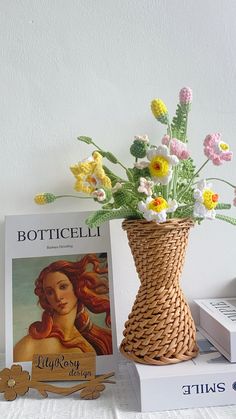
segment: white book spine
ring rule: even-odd
[[[228,405],[236,403],[236,377],[235,372],[205,374],[177,377],[167,377],[158,379],[149,379],[140,381],[136,370],[131,366],[130,376],[135,390],[138,403],[138,409],[142,412],[161,411],[188,408]]]

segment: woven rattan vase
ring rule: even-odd
[[[126,230],[130,247],[132,252],[135,264],[141,283],[132,311],[125,324],[124,337],[120,347],[121,353],[133,361],[146,364],[159,365],[171,364],[191,359],[197,355],[198,351],[196,343],[196,331],[190,310],[179,284],[179,280],[184,261],[190,228],[194,223],[189,219],[175,219],[159,224],[142,220],[125,220],[121,226]]]

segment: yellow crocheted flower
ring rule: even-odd
[[[172,175],[172,167],[179,162],[178,158],[174,155],[170,155],[168,147],[164,145],[162,145],[156,148],[151,148],[147,153],[147,157],[150,162],[149,167],[148,165],[152,180],[156,183],[160,183],[166,186],[170,182]]]
[[[143,213],[144,218],[148,221],[152,221],[152,220],[158,223],[160,223],[165,222],[167,217],[167,213],[172,212],[173,212],[177,209],[178,205],[175,199],[167,202],[162,196],[159,196],[155,198],[148,196],[145,202],[141,201],[138,204],[138,208],[141,213]]]
[[[98,188],[103,186],[109,189],[112,187],[110,178],[106,175],[104,170],[102,166],[102,157],[99,153],[95,151],[91,157],[72,166],[70,168],[76,179],[76,182],[74,188],[79,192],[86,193],[90,195]]]
[[[203,193],[203,202],[204,206],[209,210],[211,210],[213,209],[217,206],[218,202],[218,194],[214,193],[213,191],[209,189],[205,189]]]
[[[168,110],[164,102],[160,99],[154,99],[151,103],[151,109],[153,114],[156,119],[162,123],[167,124],[168,122]]]
[[[149,169],[152,177],[166,177],[169,172],[169,163],[167,159],[162,156],[156,156],[151,160],[150,164]]]
[[[168,206],[167,202],[164,198],[160,196],[152,200],[148,205],[148,209],[156,212],[160,212],[168,208]]]
[[[197,187],[194,191],[195,204],[194,205],[194,216],[197,217],[203,218],[214,219],[216,214],[215,211],[216,205],[217,207],[219,197],[217,193],[216,193],[211,189],[211,185],[209,182],[208,184],[206,180],[202,180],[198,182]]]

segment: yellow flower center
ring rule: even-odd
[[[10,378],[7,383],[8,387],[12,388],[13,387],[14,387],[16,383],[14,379],[12,378]]]
[[[221,142],[219,144],[219,148],[223,151],[228,151],[229,149],[229,145],[227,143]]]
[[[169,171],[169,163],[167,159],[166,159],[162,156],[155,156],[151,161],[149,167],[151,175],[151,176],[156,177],[166,177]]]
[[[86,181],[90,184],[94,186],[96,186],[98,182],[95,176],[93,175],[88,175],[86,179]]]
[[[167,201],[163,198],[162,197],[158,197],[154,199],[148,204],[148,209],[156,212],[160,212],[168,207]]]
[[[209,210],[211,210],[215,208],[218,202],[218,194],[216,194],[212,191],[210,189],[206,189],[203,193],[203,203],[205,207]]]

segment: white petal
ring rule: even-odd
[[[194,192],[193,196],[194,196],[195,199],[201,202],[203,202],[202,193],[203,192],[199,189],[195,189]]]
[[[148,196],[146,199],[146,205],[147,205],[154,199],[150,196]]]
[[[150,148],[147,152],[147,158],[151,161],[153,157],[155,157],[157,154],[157,149],[156,147],[154,148]]]
[[[168,174],[165,176],[161,177],[157,177],[153,178],[154,182],[157,183],[161,183],[163,185],[167,185],[170,181],[172,177],[172,170],[170,170]]]
[[[166,212],[170,213],[168,212],[173,212],[178,208],[178,204],[176,200],[174,198],[173,200],[169,200],[168,203],[168,210],[167,208]]]
[[[175,165],[177,165],[179,162],[179,160],[177,156],[173,155],[172,154],[169,158],[168,156],[168,159],[170,163],[170,164]]]
[[[139,211],[144,212],[146,210],[146,206],[144,202],[142,201],[141,200],[138,204],[138,207]]]
[[[206,210],[205,206],[198,202],[196,202],[194,206],[194,216],[196,217],[205,218],[206,214]]]
[[[167,211],[164,210],[160,211],[158,214],[157,212],[158,217],[157,218],[160,223],[165,222],[166,220],[166,212]]]
[[[198,189],[200,189],[202,192],[206,187],[206,182],[203,178],[203,180],[199,181],[197,185]]]
[[[159,155],[166,157],[169,156],[169,150],[167,146],[165,145],[162,145],[158,146],[156,150],[156,154]]]
[[[214,209],[206,211],[206,213],[205,218],[213,220],[214,218],[215,220],[215,217],[216,213]]]
[[[144,212],[144,216],[147,221],[152,221],[154,218],[152,212],[154,211],[147,210]]]

